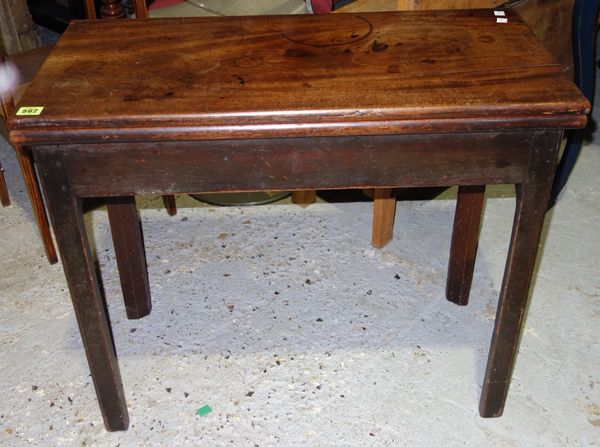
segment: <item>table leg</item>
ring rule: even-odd
[[[162,197],[163,203],[167,212],[168,216],[175,216],[177,213],[177,209],[175,197],[174,195],[163,195]]]
[[[113,242],[126,311],[128,319],[139,319],[149,314],[152,307],[142,229],[134,196],[124,196],[107,198],[107,207]]]
[[[396,199],[393,188],[376,188],[374,192],[372,235],[372,246],[376,248],[382,248],[393,238],[393,228],[395,219],[396,205]]]
[[[517,186],[517,202],[511,239],[493,333],[481,395],[479,410],[482,417],[497,417],[502,415],[505,403],[518,348],[521,329],[529,295],[529,289],[535,263],[551,186],[557,151],[560,139],[560,132],[546,132],[541,134],[534,148],[528,172],[528,182]]]
[[[297,191],[292,191],[292,203],[296,204],[302,207],[306,207],[315,202],[316,200],[316,190],[299,190]]]
[[[59,153],[55,155],[49,150],[37,153],[36,158],[46,194],[49,212],[54,225],[57,243],[80,332],[106,429],[111,431],[127,429],[129,421],[125,398],[112,333],[104,299],[100,291],[83,219],[82,201],[71,194],[68,177]]]
[[[467,305],[470,293],[477,250],[485,193],[485,186],[475,185],[477,186],[460,186],[458,192],[456,210],[453,229],[446,288],[446,296],[448,300],[458,305]]]

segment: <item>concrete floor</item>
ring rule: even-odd
[[[101,268],[131,419],[128,432],[109,433],[104,430],[61,268],[46,263],[12,149],[0,141],[0,160],[5,168],[13,205],[0,210],[0,378],[0,446],[177,446],[182,445],[297,446],[587,446],[600,445],[600,351],[598,342],[600,245],[597,223],[600,219],[600,132],[586,145],[568,188],[548,218],[530,306],[504,417],[485,420],[478,416],[477,407],[515,204],[510,188],[496,187],[489,190],[470,306],[462,309],[444,300],[444,285],[455,193],[453,189],[429,201],[399,201],[394,241],[381,251],[370,247],[371,202],[322,202],[303,209],[285,202],[250,208],[211,208],[184,196],[178,197],[179,214],[168,218],[158,198],[140,199],[154,306],[151,316],[134,322],[125,318],[105,210],[97,207],[85,215]],[[209,404],[214,412],[197,417],[196,409]]]

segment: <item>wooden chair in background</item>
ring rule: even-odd
[[[571,32],[573,59],[573,74],[575,82],[593,107],[596,64],[595,58],[597,25],[598,12],[600,8],[600,0],[575,0],[573,9],[572,28]],[[567,143],[557,168],[553,185],[550,196],[550,208],[555,204],[559,195],[565,186],[571,174],[580,153],[586,129],[571,130],[568,134]]]
[[[50,264],[57,263],[57,255],[37,176],[30,147],[17,145],[13,146],[16,154],[32,208],[34,216],[43,245],[46,256]],[[19,82],[13,91],[0,96],[1,101],[0,116],[1,120],[0,133],[8,142],[8,132],[5,125],[7,117],[14,112],[15,104],[31,82],[52,49],[52,44],[4,57],[0,56],[0,63],[4,63],[5,60],[15,65],[20,75]],[[169,215],[177,214],[174,196],[164,196],[163,201]],[[111,12],[111,5],[117,2],[103,1],[103,9],[107,14]],[[95,9],[91,8],[88,12],[87,18],[96,19]]]
[[[4,176],[4,171],[1,164],[0,165],[0,203],[1,203],[3,207],[9,206],[10,204],[10,199],[9,195],[8,190]]]
[[[14,148],[29,197],[33,212],[48,261],[52,264],[57,263],[57,257],[44,204],[35,170],[31,149],[27,146],[15,145]],[[0,96],[1,102],[0,114],[2,119],[2,135],[8,142],[8,132],[4,125],[8,116],[14,113],[14,98],[19,98],[49,53],[50,47],[42,47],[6,58],[16,65],[20,73],[19,85],[11,92],[6,92]],[[5,63],[4,57],[0,56],[0,63]]]

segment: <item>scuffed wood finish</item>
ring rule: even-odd
[[[508,24],[497,24],[491,10],[387,13],[335,14],[315,16],[235,17],[73,22],[19,105],[39,104],[46,107],[39,117],[12,117],[13,142],[167,139],[202,139],[414,133],[565,126],[582,126],[588,106],[571,83],[563,77],[560,68],[516,15],[509,14]],[[162,35],[161,39],[148,46],[147,35]],[[77,96],[77,109],[73,109],[73,98]]]
[[[500,8],[509,7],[520,15],[549,52],[553,55],[562,67],[563,72],[573,78],[573,65],[571,35],[573,8],[575,0],[529,0],[519,1],[497,0],[357,0],[335,11],[339,13],[375,11],[437,10],[452,9],[487,8]]]
[[[453,229],[446,288],[446,296],[448,300],[459,305],[467,305],[472,282],[483,209],[485,192],[485,186],[479,185],[460,186],[458,192],[456,210]]]
[[[235,140],[64,145],[70,155],[67,162],[74,194],[81,197],[156,194],[282,190],[306,190],[360,188],[381,188],[423,186],[472,185],[522,182],[526,177],[527,152],[522,147],[529,147],[536,133],[529,131],[517,133],[480,133],[380,136],[362,137]]]
[[[529,289],[537,255],[539,241],[544,221],[561,134],[560,132],[548,132],[539,135],[532,149],[528,172],[528,179],[517,187],[517,202],[509,251],[501,288],[494,329],[484,378],[480,403],[480,414],[484,417],[496,417],[502,415],[519,344],[519,339],[529,296]]]
[[[374,194],[372,236],[372,245],[376,248],[383,248],[392,239],[396,208],[396,200],[393,189],[389,188],[378,188],[374,190]]]
[[[109,430],[125,430],[129,423],[127,408],[120,373],[105,302],[100,290],[84,224],[81,199],[75,198],[70,190],[68,177],[60,151],[49,151],[35,154],[44,187],[62,261],[80,332],[103,417],[105,426]]]
[[[143,281],[143,244],[132,197],[136,195],[214,192],[381,188],[461,185],[458,216],[466,216],[472,231],[477,225],[481,184],[518,184],[519,202],[479,410],[484,417],[501,414],[514,361],[561,130],[571,126],[584,126],[589,105],[518,18],[509,14],[509,24],[497,24],[490,11],[462,11],[289,17],[234,17],[230,18],[81,22],[72,23],[20,104],[46,107],[38,117],[13,117],[11,137],[15,142],[38,142],[34,147],[57,236],[61,256],[106,426],[111,430],[127,428],[127,412],[110,329],[82,221],[80,200],[85,197],[126,197],[110,200],[132,225],[114,232],[135,265],[129,279]],[[471,274],[476,236],[454,234],[453,253],[461,266],[450,275],[463,282]],[[132,245],[119,239],[132,230]],[[148,35],[162,38],[148,46]],[[380,190],[378,199],[392,200]],[[468,190],[476,193],[469,204]]]
[[[5,207],[10,205],[10,199],[9,194],[4,175],[4,168],[3,170],[1,163],[0,165],[0,203]]]
[[[134,197],[130,196],[108,198],[107,208],[122,290],[128,319],[139,319],[149,314],[152,307],[142,229]]]

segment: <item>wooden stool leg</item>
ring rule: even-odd
[[[376,248],[382,248],[392,239],[396,208],[396,199],[392,188],[379,188],[374,190],[374,207],[372,231],[372,245]]]
[[[460,186],[458,192],[456,210],[453,229],[446,289],[446,296],[448,300],[458,305],[467,305],[471,287],[476,256],[485,192],[485,186]]]
[[[542,154],[534,154],[528,170],[529,179],[527,183],[517,187],[517,202],[510,245],[506,264],[493,333],[482,390],[479,409],[482,417],[497,417],[502,415],[516,357],[522,324],[529,295],[529,288],[534,268],[549,195],[560,137],[560,132],[544,132],[536,137],[536,153],[540,148],[546,151]]]
[[[127,316],[130,319],[139,319],[149,314],[152,307],[142,230],[134,196],[126,196],[124,197],[112,197],[107,200],[107,207],[113,241]]]
[[[43,244],[46,256],[50,264],[54,264],[58,260],[53,241],[47,216],[34,167],[31,151],[28,147],[18,146],[15,149],[22,174],[27,190],[34,215]]]
[[[83,219],[81,201],[72,195],[66,172],[59,165],[56,158],[49,151],[38,154],[37,162],[45,189],[48,205],[53,222],[58,246],[60,250],[63,267],[93,381],[106,428],[111,431],[127,429],[129,421],[127,408],[112,333],[104,299],[100,291]]]
[[[10,199],[9,195],[8,190],[4,176],[4,171],[1,164],[0,165],[0,203],[5,207],[10,205]]]
[[[306,207],[316,201],[316,190],[300,190],[298,191],[292,191],[292,202],[302,207]]]
[[[162,198],[165,207],[169,216],[173,216],[177,214],[177,209],[176,205],[175,196],[173,195],[163,195]]]

